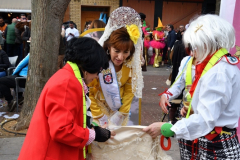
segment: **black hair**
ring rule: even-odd
[[[4,20],[5,24],[7,24],[5,23],[9,24],[9,20],[7,19]]]
[[[85,26],[86,26],[92,23],[92,21],[86,21]]]
[[[31,15],[28,15],[27,18],[29,20],[31,20]]]
[[[69,21],[69,24],[74,24],[73,21]]]
[[[145,20],[146,16],[144,13],[139,13],[140,16],[142,20]]]
[[[27,16],[24,14],[20,14],[20,18],[22,16]]]
[[[65,62],[68,61],[75,63],[82,69],[90,73],[98,73],[103,69],[107,69],[109,65],[107,55],[104,50],[98,43],[97,41],[91,38],[85,37],[81,37],[83,38],[72,38],[69,42],[68,40],[66,51],[64,60]]]
[[[0,19],[2,19],[4,18],[0,16]]]
[[[174,27],[172,24],[171,24],[166,25],[169,26],[173,31]]]

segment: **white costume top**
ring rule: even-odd
[[[76,28],[72,28],[72,30],[70,27],[66,29],[66,31],[65,35],[67,39],[67,41],[68,41],[74,37],[78,37],[77,38],[79,37],[79,32]],[[68,34],[71,33],[75,36],[70,35]]]
[[[240,113],[240,106],[239,108],[240,100],[240,71],[236,65],[232,65],[228,63],[226,58],[225,57],[221,60],[203,76],[200,79],[196,87],[195,92],[193,96],[192,103],[192,108],[194,112],[188,119],[184,118],[176,123],[170,130],[174,131],[177,139],[182,138],[188,140],[192,140],[206,135],[214,129],[214,127],[227,127],[232,129],[237,127]]]
[[[176,78],[182,73],[182,74],[179,78],[175,80],[175,82],[168,90],[168,92],[172,93],[172,96],[168,94],[164,93],[165,97],[170,101],[178,97],[182,92],[182,91],[185,87],[186,78],[187,66],[189,61],[191,57],[189,56],[187,56],[183,58],[180,65],[178,74]],[[195,75],[195,67],[193,64],[192,66],[191,74],[192,78],[192,82],[194,81]]]

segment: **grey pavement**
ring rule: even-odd
[[[145,125],[146,126],[154,122],[158,122],[161,121],[163,115],[161,109],[158,104],[160,99],[158,95],[160,93],[164,92],[166,88],[170,87],[166,85],[166,81],[171,73],[172,69],[166,67],[166,64],[164,67],[160,66],[160,68],[153,68],[152,66],[148,66],[147,68],[147,72],[143,72],[144,80],[144,85],[142,103],[141,125]],[[178,143],[176,139],[175,138],[171,138],[172,146],[170,150],[165,152],[171,156],[173,160],[180,160],[180,155]]]
[[[170,74],[172,69],[171,68],[167,68],[166,65],[164,66],[160,66],[159,68],[155,68],[151,66],[149,66],[147,67],[147,71],[145,72],[143,72],[143,76],[152,75],[169,76],[169,74]]]
[[[12,138],[0,138],[0,160],[17,160],[19,153],[25,137],[16,137]],[[172,147],[171,148],[167,153],[169,155],[174,159],[172,160],[180,160],[179,155],[179,150],[177,142],[174,138],[171,138],[172,143]]]
[[[0,160],[17,160],[19,153],[25,137],[16,137],[12,138],[0,138]]]
[[[148,72],[143,72],[144,80],[144,85],[142,103],[142,107],[141,124],[146,126],[154,122],[161,121],[162,116],[162,112],[159,106],[158,107],[159,98],[158,94],[164,91],[164,90],[169,87],[165,83],[171,71],[171,69],[165,67],[155,68],[151,67],[153,66],[148,66],[147,71]],[[25,137],[12,137],[10,138],[0,138],[0,160],[15,160],[17,159],[23,142]],[[174,159],[172,160],[180,160],[178,143],[176,139],[172,138],[171,139],[172,143],[172,147],[171,148],[167,153],[169,155]]]

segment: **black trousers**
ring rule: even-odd
[[[17,54],[17,46],[14,44],[6,44],[7,52],[8,57],[10,57],[17,56],[18,52]]]
[[[165,61],[167,53],[167,48],[168,50],[167,44],[166,44],[163,50],[162,61]]]
[[[15,44],[16,46],[16,54],[18,57],[16,65],[18,65],[23,58],[23,44],[22,43],[20,44]]]
[[[15,89],[16,87],[16,85],[15,78],[20,76],[15,75],[11,75],[9,76],[8,76],[0,78],[0,98],[1,98],[5,97],[5,101],[6,100],[10,103],[13,98],[12,94],[11,96],[11,92],[10,88],[14,88]],[[23,88],[25,88],[25,86],[26,80],[20,80],[19,82],[19,86]]]

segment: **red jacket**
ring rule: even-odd
[[[87,142],[89,138],[89,130],[82,128],[83,124],[83,113],[82,86],[76,78],[70,65],[66,64],[65,67],[54,74],[49,80],[46,84],[41,94],[36,107],[24,142],[19,156],[18,160],[83,160],[83,148]]]

